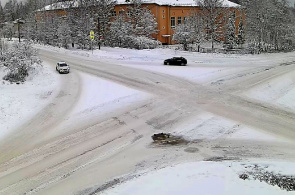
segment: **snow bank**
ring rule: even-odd
[[[181,164],[154,171],[141,176],[125,183],[119,185],[112,189],[103,192],[104,195],[134,195],[143,194],[164,195],[162,194],[177,195],[181,194],[190,195],[194,195],[198,194],[205,195],[222,195],[237,194],[242,195],[257,194],[279,195],[290,194],[295,194],[294,192],[289,192],[282,190],[278,187],[269,185],[264,182],[261,182],[257,180],[243,180],[239,178],[239,175],[246,171],[249,165],[253,165],[253,163],[217,162],[196,162],[192,163]],[[294,168],[294,164],[277,162],[278,163],[257,163],[261,166],[278,173],[283,172],[289,174],[295,174]]]
[[[247,97],[262,101],[278,106],[282,107],[285,109],[289,109],[293,111],[295,111],[295,81],[294,79],[295,75],[295,71],[292,71],[292,72],[263,83],[243,93],[243,95],[247,96]]]
[[[0,108],[1,112],[0,119],[0,139],[11,132],[11,131],[19,126],[25,121],[29,119],[35,115],[39,111],[47,105],[57,94],[60,82],[60,81],[56,74],[53,74],[53,70],[45,64],[43,69],[35,70],[39,72],[31,72],[25,83],[17,85],[18,84],[11,84],[7,82],[2,80],[0,83]],[[1,80],[5,74],[5,72],[2,68],[0,71],[0,76]]]
[[[97,118],[110,114],[113,116],[117,114],[120,109],[123,109],[128,106],[137,105],[151,97],[151,95],[140,91],[129,88],[119,84],[114,83],[86,73],[78,72],[81,80],[82,89],[79,98],[77,102],[70,112],[63,121],[58,128],[52,131],[52,135],[56,135],[62,132],[70,131],[76,128],[80,124],[85,124],[90,123]]]
[[[142,100],[150,96],[149,94],[120,85],[85,73],[79,72],[82,79],[82,85],[83,87],[80,98],[72,112],[72,115],[76,115],[81,117],[81,114],[87,114],[87,115],[103,113],[114,111],[118,108],[123,107],[127,105],[134,104],[138,101]]]

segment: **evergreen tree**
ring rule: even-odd
[[[238,31],[236,43],[239,45],[243,45],[245,41],[245,37],[244,24],[243,19],[244,18],[240,17],[238,27]]]
[[[131,16],[129,21],[131,22],[134,35],[143,36],[149,37],[151,34],[156,33],[157,24],[155,16],[154,16],[148,8],[142,6],[142,1],[140,0],[132,0],[128,10],[129,11]]]
[[[235,13],[232,13],[228,20],[228,22],[226,26],[226,29],[225,40],[224,44],[227,49],[233,49],[233,48],[235,44],[235,36],[236,38],[235,33],[236,33],[235,18]]]
[[[69,26],[67,21],[62,21],[59,25],[57,32],[58,34],[58,41],[60,45],[61,43],[61,46],[67,49],[69,44],[70,44],[71,38],[71,34]]]
[[[116,0],[96,0],[95,3],[95,8],[96,8],[94,12],[93,20],[95,23],[97,27],[97,32],[98,36],[101,35],[102,37],[106,37],[106,35],[109,29],[109,22],[111,17],[111,13],[114,9],[116,2]]]
[[[1,4],[1,1],[0,3],[0,28],[1,28],[5,20],[4,21],[5,17],[5,16],[3,8]]]
[[[123,15],[119,15],[115,20],[110,23],[109,44],[113,46],[121,46],[119,47],[126,45],[126,43],[125,41],[127,36],[131,35],[132,33],[132,27],[130,23],[130,22],[127,21],[125,16]]]

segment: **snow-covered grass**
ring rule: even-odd
[[[101,50],[96,49],[93,52],[89,50],[81,50],[73,48],[67,49],[49,46],[39,45],[35,45],[35,47],[68,54],[69,55],[79,55],[88,59],[96,60],[103,59],[109,61],[119,61],[123,65],[127,65],[132,62],[132,64],[139,66],[143,65],[147,65],[162,66],[164,59],[175,56],[182,56],[188,58],[188,66],[229,66],[268,66],[277,64],[279,62],[287,62],[295,60],[294,52],[284,53],[264,53],[259,55],[245,54],[232,54],[210,53],[205,53],[191,52],[174,49],[178,47],[172,47],[172,49],[166,48],[149,49],[139,50],[132,49],[122,48],[101,47]],[[140,64],[136,62],[141,62]]]
[[[2,80],[0,83],[0,108],[1,112],[0,119],[0,138],[6,135],[19,126],[24,122],[36,114],[40,110],[47,105],[48,102],[57,95],[60,81],[56,74],[53,74],[53,70],[49,68],[45,63],[44,68],[36,70],[30,73],[26,81],[22,84],[11,84],[8,82]],[[0,78],[2,79],[5,74],[5,69],[1,68],[0,71]]]
[[[146,174],[108,190],[103,192],[104,195],[136,195],[140,194],[167,195],[177,195],[181,194],[190,195],[194,195],[198,194],[203,195],[228,195],[232,194],[247,195],[251,194],[254,195],[260,195],[264,194],[271,195],[295,194],[295,192],[287,192],[286,190],[282,190],[277,186],[272,186],[258,180],[251,179],[247,180],[240,179],[239,175],[250,170],[249,169],[255,164],[262,167],[267,171],[273,171],[277,174],[278,173],[291,175],[295,174],[294,168],[294,164],[282,162],[270,163],[260,162],[256,163],[214,162],[195,162],[189,163],[181,164],[146,173]]]

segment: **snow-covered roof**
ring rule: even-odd
[[[146,4],[153,3],[160,5],[180,6],[197,6],[198,4],[196,0],[142,0],[142,3]],[[241,6],[228,0],[223,0],[223,6],[226,7],[236,7]],[[117,0],[117,4],[130,4],[130,2],[126,2],[126,0]]]
[[[160,5],[179,6],[198,6],[198,5],[197,1],[193,0],[142,0],[142,3],[145,4],[151,4],[151,3]],[[78,7],[79,5],[79,1],[75,0],[73,1],[58,2],[47,6],[46,6],[40,10],[37,11],[45,11],[61,9],[66,9],[72,7]],[[223,0],[223,6],[226,7],[238,7],[241,6],[228,0]],[[130,2],[126,2],[126,0],[117,0],[117,4],[121,5],[124,4],[131,4]]]
[[[79,5],[79,1],[75,0],[73,1],[59,2],[51,4],[52,5],[48,5],[43,8],[37,11],[47,11],[54,10],[67,9],[73,7],[78,7]]]

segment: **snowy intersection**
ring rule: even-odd
[[[235,194],[239,188],[235,187],[237,183],[246,189],[257,194],[286,194],[287,192],[266,184],[260,187],[256,182],[247,183],[239,180],[238,174],[234,174],[228,166],[232,162],[199,162],[207,159],[222,158],[232,160],[234,165],[238,167],[245,161],[267,161],[281,171],[282,166],[275,161],[288,161],[288,167],[294,166],[294,112],[294,66],[291,62],[295,60],[294,53],[268,54],[253,56],[214,54],[200,54],[164,49],[138,51],[134,50],[105,48],[94,53],[74,50],[70,51],[54,48],[44,48],[39,46],[44,60],[50,69],[47,73],[52,75],[52,82],[44,83],[44,91],[52,92],[46,99],[50,103],[57,97],[63,97],[65,102],[69,99],[68,107],[53,107],[59,114],[48,115],[48,124],[43,125],[44,131],[32,128],[30,132],[31,144],[25,147],[27,140],[21,140],[23,127],[31,127],[20,124],[20,128],[16,132],[16,136],[8,139],[11,143],[5,142],[1,144],[0,185],[0,194],[14,193],[63,194],[79,193],[83,194],[100,193],[105,194],[150,194],[159,189],[158,194],[184,192],[189,195],[188,190],[193,194],[197,189],[193,187],[195,182],[215,182],[221,187],[216,191],[205,191],[212,189],[206,185],[201,185],[198,192],[205,194]],[[158,147],[151,145],[151,134],[160,132],[168,132],[181,135],[192,142],[188,146]],[[152,169],[159,170],[125,184],[107,192],[97,190],[105,183],[123,175],[147,172]],[[162,66],[164,58],[180,55],[186,57],[189,62],[187,67]],[[74,71],[68,75],[55,75],[54,66],[57,60],[68,61]],[[184,184],[166,191],[160,191],[161,185],[172,185],[179,182],[178,177],[183,177],[187,180]],[[25,122],[27,114],[23,108],[13,114]],[[41,99],[36,97],[29,107],[33,108],[39,104],[38,110],[42,110]],[[10,116],[1,125],[9,130],[15,129],[5,124],[15,124],[12,119],[8,123]],[[10,103],[10,109],[18,109],[21,98]],[[206,168],[207,172],[200,168],[191,173],[193,166]],[[7,91],[10,85],[2,84],[1,88]],[[1,109],[5,109],[6,100],[1,102]],[[228,177],[227,183],[223,183],[223,177]],[[61,83],[67,82],[68,86]],[[29,104],[29,101],[21,103]],[[13,151],[12,156],[8,153]],[[192,164],[181,164],[185,162]]]

